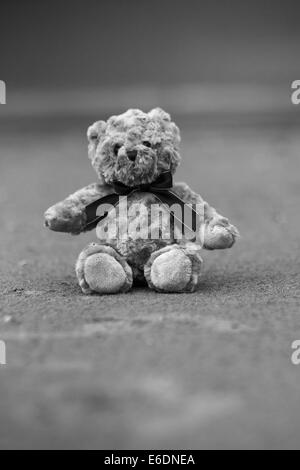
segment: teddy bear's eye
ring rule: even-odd
[[[90,138],[92,140],[97,140],[98,138],[98,134],[96,132],[92,132],[94,133],[91,133]]]
[[[120,144],[116,144],[114,147],[114,155],[117,156],[118,154],[118,152],[121,147],[121,145]]]
[[[143,141],[142,144],[145,146],[150,148],[151,146],[151,142],[147,141]]]

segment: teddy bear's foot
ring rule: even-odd
[[[201,270],[202,260],[199,254],[199,247],[191,243],[185,246],[173,245],[165,247],[153,253],[144,268],[145,277],[148,283],[149,287],[161,292],[193,292],[198,287],[200,274]]]
[[[92,243],[81,253],[76,264],[76,272],[80,287],[85,294],[97,293],[100,294],[113,294],[127,291],[131,288],[133,279],[132,270],[125,260],[112,247],[98,244]]]

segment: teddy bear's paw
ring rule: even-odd
[[[94,244],[87,247],[81,254],[78,259],[76,266],[76,271],[80,287],[85,294],[97,293],[100,294],[113,294],[128,291],[132,285],[132,270],[124,259],[111,247]]]
[[[207,226],[204,235],[204,245],[206,249],[222,249],[231,248],[235,242],[239,234],[238,230],[233,225],[229,224],[225,227],[221,225]]]
[[[151,256],[144,269],[146,279],[150,287],[160,292],[193,292],[198,287],[201,270],[202,260],[199,255],[199,250],[194,250],[185,248],[178,245],[171,245],[155,252]]]

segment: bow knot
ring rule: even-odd
[[[196,224],[199,216],[194,208],[190,207],[192,215],[192,228],[187,226],[184,221],[184,211],[186,203],[171,190],[173,185],[172,176],[171,172],[163,172],[154,182],[147,184],[142,184],[135,186],[128,186],[118,181],[111,184],[115,192],[100,198],[87,206],[85,211],[86,213],[86,221],[85,230],[89,230],[96,227],[101,220],[107,216],[107,212],[101,216],[97,216],[97,210],[100,205],[109,203],[115,206],[119,204],[119,196],[126,196],[137,191],[148,192],[154,194],[161,203],[167,206],[178,203],[182,210],[182,218],[180,221],[171,211],[171,216],[179,221],[183,234],[186,227],[187,229],[195,231]]]
[[[134,186],[128,186],[121,182],[117,181],[112,183],[112,186],[118,195],[129,195],[132,191],[150,192],[154,193],[158,191],[166,191],[173,187],[173,183],[172,174],[169,172],[165,172],[158,176],[158,177],[155,181],[151,183],[141,184]]]

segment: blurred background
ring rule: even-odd
[[[7,366],[0,368],[0,448],[298,448],[300,439],[299,370],[291,364],[291,342],[300,338],[300,256],[299,188],[300,108],[291,104],[291,83],[300,78],[300,5],[298,0],[128,0],[0,1],[0,77],[7,85],[7,105],[0,105],[0,339],[7,342]],[[94,233],[75,237],[49,232],[43,226],[43,212],[51,205],[97,178],[87,159],[86,128],[93,122],[135,106],[147,111],[156,106],[165,107],[182,130],[182,163],[176,178],[185,181],[238,227],[242,236],[232,251],[204,253],[203,281],[198,293],[163,295],[139,288],[126,295],[100,297],[82,295],[72,268],[79,253],[88,242],[95,241]]]
[[[74,114],[108,113],[132,106],[150,107],[159,103],[178,113],[203,113],[230,111],[242,113],[262,111],[266,113],[289,109],[290,83],[296,78],[299,70],[298,49],[300,36],[299,21],[300,5],[296,0],[230,1],[206,0],[183,0],[121,1],[74,0],[37,2],[33,0],[23,2],[4,0],[1,4],[2,23],[0,37],[1,79],[7,82],[8,103],[0,116],[54,113]]]
[[[12,88],[54,88],[117,86],[142,84],[160,86],[195,82],[218,83],[239,81],[257,83],[283,83],[298,74],[297,58],[299,35],[299,1],[262,0],[244,1],[230,0],[226,3],[215,0],[206,1],[156,0],[149,2],[134,0],[126,2],[115,0],[109,2],[96,0],[39,2],[32,0],[22,3],[13,0],[1,2],[1,15],[3,19],[1,30],[1,71]]]

